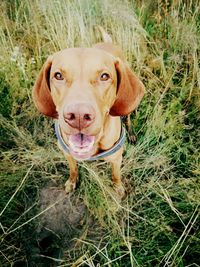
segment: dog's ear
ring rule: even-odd
[[[43,66],[38,76],[33,88],[32,95],[35,104],[38,110],[45,115],[53,118],[57,118],[58,116],[54,102],[53,102],[50,90],[50,81],[49,81],[52,62],[52,56],[50,56],[46,61]]]
[[[127,115],[137,108],[140,102],[144,95],[145,91],[143,83],[139,80],[139,79],[126,64],[121,59],[117,59],[116,63],[115,64],[117,75],[117,95],[114,103],[110,110],[110,114],[113,116],[123,116]]]
[[[142,82],[136,76],[125,62],[125,60],[122,52],[120,48],[111,43],[97,43],[97,44],[93,46],[98,49],[102,49],[116,58],[117,58],[115,65],[116,70],[117,74],[117,94],[116,99],[113,105],[110,110],[110,114],[113,116],[123,116],[127,115],[137,108],[145,92],[144,86]]]

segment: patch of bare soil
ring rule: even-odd
[[[33,266],[58,266],[58,262],[62,263],[62,260],[68,258],[69,262],[71,257],[70,254],[73,250],[73,258],[75,253],[79,254],[79,251],[84,243],[85,239],[93,240],[98,242],[102,237],[103,231],[102,229],[92,216],[83,202],[83,200],[78,197],[76,193],[66,194],[64,190],[59,190],[58,188],[46,187],[41,191],[39,203],[40,210],[45,212],[40,216],[36,233],[36,245],[30,258],[29,265],[34,262]]]

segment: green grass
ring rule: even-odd
[[[0,4],[1,11],[0,24],[0,56],[1,60],[0,77],[0,138],[1,142],[0,213],[0,266],[91,266],[178,267],[200,266],[200,240],[199,219],[200,187],[199,183],[200,171],[199,157],[200,153],[200,73],[199,69],[200,23],[200,5],[198,1],[133,1],[95,0],[57,1],[3,0]],[[68,196],[64,195],[63,186],[68,176],[68,166],[56,143],[52,121],[37,113],[31,97],[31,91],[38,72],[48,55],[63,48],[77,46],[88,46],[101,40],[96,25],[101,25],[122,48],[128,62],[144,83],[147,93],[137,111],[131,115],[133,129],[137,138],[137,143],[133,146],[127,143],[122,168],[123,181],[127,192],[126,198],[120,203],[112,188],[110,178],[111,171],[108,165],[102,162],[82,163],[79,167],[80,180],[77,190]]]

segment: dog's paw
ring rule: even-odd
[[[124,188],[122,184],[118,185],[115,184],[114,187],[115,192],[117,193],[120,198],[123,198],[125,196],[125,192]]]
[[[136,143],[136,136],[134,134],[130,133],[128,133],[128,142],[133,145],[134,144]]]
[[[75,190],[76,186],[76,185],[75,181],[74,183],[69,180],[67,180],[65,184],[65,192],[68,193],[69,193]]]

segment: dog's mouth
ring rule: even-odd
[[[95,136],[86,135],[81,133],[77,133],[79,134],[70,135],[68,140],[69,144],[70,151],[73,157],[77,159],[78,160],[82,160],[90,157],[93,151],[93,147],[95,140]]]

